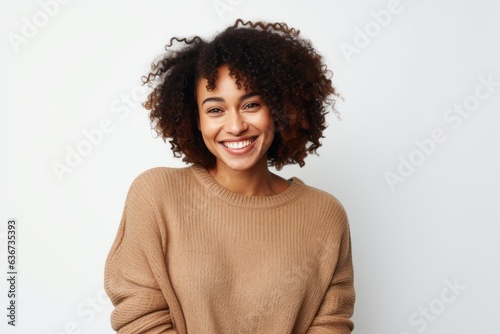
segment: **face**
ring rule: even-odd
[[[236,86],[235,79],[229,76],[229,70],[227,66],[220,66],[214,90],[210,91],[206,90],[207,80],[203,78],[199,80],[197,87],[197,101],[199,113],[199,128],[206,146],[216,158],[216,170],[227,169],[235,171],[243,171],[261,168],[267,169],[267,152],[274,138],[274,124],[268,107],[256,92],[250,92]]]

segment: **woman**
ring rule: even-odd
[[[111,317],[112,328],[121,333],[351,333],[353,326],[351,319],[355,297],[348,221],[341,205],[332,195],[306,185],[298,178],[286,180],[268,170],[268,166],[283,167],[286,163],[304,165],[304,158],[319,148],[331,95],[335,94],[328,71],[321,58],[308,41],[299,37],[299,32],[285,25],[238,21],[208,42],[196,37],[190,40],[172,38],[164,57],[152,66],[152,72],[142,80],[154,88],[145,105],[156,130],[164,139],[169,138],[174,154],[192,165],[184,168],[154,168],[139,175],[131,185],[118,232],[106,263],[105,288],[115,307]],[[173,51],[174,41],[185,44]]]

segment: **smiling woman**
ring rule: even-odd
[[[216,165],[209,172],[215,180],[228,189],[249,195],[274,195],[273,188],[279,193],[288,187],[286,180],[269,173],[261,174],[267,170],[267,153],[274,139],[274,123],[268,108],[258,93],[246,91],[237,85],[227,65],[223,65],[219,68],[216,80],[217,84],[213,90],[207,90],[208,79],[200,79],[197,86],[197,97],[199,113],[199,128],[206,146],[216,159]],[[245,186],[241,190],[237,189],[241,182],[235,183],[228,175],[245,175],[251,179],[245,180]]]
[[[283,23],[270,24],[238,21],[210,41],[196,37],[189,39],[172,39],[164,56],[156,62],[144,82],[154,87],[145,104],[155,128],[164,139],[169,139],[175,154],[191,165],[184,168],[153,168],[139,175],[130,187],[117,235],[107,259],[105,271],[105,288],[115,307],[111,318],[112,328],[121,333],[351,333],[353,326],[351,319],[355,300],[349,226],[346,214],[340,202],[331,195],[307,185],[298,178],[285,179],[267,169],[271,165],[280,169],[287,164],[297,163],[303,167],[305,157],[319,148],[331,95],[335,94],[328,70],[310,42],[299,37],[299,32]],[[173,50],[173,40],[186,43],[181,49]]]

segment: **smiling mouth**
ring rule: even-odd
[[[242,149],[250,145],[255,141],[256,137],[253,137],[246,140],[238,141],[225,142],[221,142],[221,144],[225,147],[230,149],[237,150]]]

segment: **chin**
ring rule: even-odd
[[[253,169],[257,164],[257,161],[249,162],[242,162],[226,161],[222,161],[217,163],[218,168],[219,167],[224,166],[223,168],[227,168],[234,171],[245,171]]]
[[[267,155],[265,154],[259,157],[258,155],[254,154],[253,156],[243,157],[228,157],[223,154],[217,158],[217,168],[227,169],[235,171],[248,171],[262,168],[263,165],[267,170]]]

